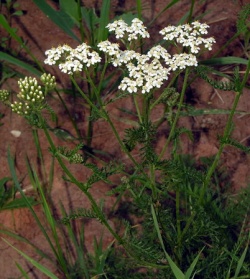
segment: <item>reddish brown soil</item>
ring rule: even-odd
[[[10,109],[0,104],[0,112],[6,116],[0,121],[4,124],[0,128],[1,135],[0,142],[0,178],[10,175],[7,160],[7,148],[10,147],[11,153],[15,156],[18,176],[23,179],[22,186],[29,193],[30,186],[25,159],[27,155],[34,166],[41,170],[41,168],[37,163],[37,155],[32,136],[32,130],[21,117],[10,113]],[[51,22],[35,5],[31,0],[19,0],[21,9],[25,11],[25,15],[13,19],[13,26],[18,27],[18,34],[28,41],[28,45],[33,53],[42,62],[45,58],[44,51],[54,46],[65,43],[73,46],[77,44]],[[209,34],[215,37],[217,44],[213,51],[206,55],[210,56],[232,36],[236,29],[235,22],[238,12],[243,4],[249,2],[232,0],[226,1],[210,0],[208,1],[197,1],[194,12],[195,17],[205,13],[201,20],[211,25]],[[180,124],[195,131],[196,138],[194,142],[184,139],[183,146],[183,152],[194,154],[196,158],[214,155],[218,147],[217,134],[221,134],[228,115],[206,115],[181,120]],[[17,210],[0,212],[0,224],[14,232],[27,238],[33,243],[46,250],[48,246],[28,209],[19,209]],[[197,108],[212,108],[231,109],[234,93],[215,90],[204,82],[196,81],[192,85],[188,94],[192,94],[192,99]],[[61,200],[67,209],[88,206],[86,199],[76,187],[64,181],[61,176],[60,169],[56,163],[52,192],[52,199],[57,209]],[[246,186],[248,182],[249,166],[249,157],[233,148],[226,148],[222,157],[223,164],[230,173],[234,189]],[[20,273],[15,265],[16,261],[27,270],[28,266],[20,256],[2,240],[0,240],[0,267],[1,273],[0,278],[17,278]],[[247,113],[234,116],[235,126],[233,137],[244,144],[249,145],[250,130],[248,110],[250,106],[250,99],[249,90],[245,90],[237,109]],[[97,149],[104,151],[125,161],[129,160],[121,155],[119,147],[115,145],[112,134],[103,121],[97,121],[94,128],[93,146]],[[150,32],[157,34],[160,29],[169,24],[176,24],[185,14],[190,6],[190,0],[181,0],[177,5],[162,14],[155,22]],[[144,6],[143,15],[147,23],[165,7],[166,0],[148,0],[143,2]],[[58,126],[73,132],[69,121],[57,97],[55,96],[49,100],[59,117]],[[106,212],[113,205],[114,199],[105,195],[108,189],[104,183],[100,183],[91,190],[97,200],[104,198]],[[103,230],[100,224],[94,221],[86,223],[86,239],[88,248],[92,250],[93,235],[101,235]],[[68,99],[72,103],[69,108],[80,116],[79,129],[85,134],[87,121],[87,114],[83,106]],[[224,56],[236,56],[245,58],[241,43],[238,39],[222,52]],[[112,5],[112,14],[117,10],[129,10],[135,8],[135,1],[113,0]],[[30,256],[38,260],[40,259],[28,245],[3,235],[15,246],[24,251]],[[122,135],[127,125],[119,121],[121,114],[116,105],[110,107],[110,112]],[[44,152],[45,168],[48,174],[51,162],[51,155],[47,152],[48,146],[43,135],[39,132],[41,145]],[[80,165],[70,165],[71,170],[83,181],[91,173]],[[4,88],[16,90],[16,80],[11,80],[2,86]],[[58,81],[65,88],[69,85],[64,76],[58,74]],[[83,1],[86,5],[99,7],[98,1]],[[163,145],[165,137],[163,128],[162,135],[159,139],[157,148]],[[13,129],[21,131],[21,136],[17,138],[10,133]],[[127,102],[118,104],[129,110],[131,104]],[[104,231],[106,244],[113,239]],[[53,135],[53,138],[58,145],[66,144]],[[37,278],[46,278],[36,271]],[[41,210],[36,206],[37,213],[42,216]],[[52,271],[56,271],[54,266],[49,265]],[[11,47],[16,48],[17,46],[14,41]],[[231,66],[227,71],[233,71]],[[36,278],[31,274],[29,278]],[[153,116],[157,119],[157,113]],[[25,58],[26,54],[22,52]]]

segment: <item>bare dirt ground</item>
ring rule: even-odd
[[[7,160],[7,148],[9,147],[16,160],[18,176],[23,179],[22,186],[28,192],[30,187],[25,160],[26,155],[34,166],[40,167],[37,163],[37,154],[32,135],[32,130],[21,117],[10,113],[9,109],[0,104],[0,112],[6,116],[0,121],[4,124],[0,128],[0,178],[10,175]],[[18,34],[28,41],[28,45],[36,57],[43,62],[45,58],[44,52],[51,47],[66,43],[74,47],[75,43],[49,20],[36,6],[31,0],[19,0],[20,7],[25,13],[22,17],[13,18],[13,26],[18,27]],[[236,31],[235,21],[241,6],[249,2],[232,0],[227,1],[217,0],[210,0],[206,1],[197,1],[194,12],[194,16],[204,15],[200,21],[210,24],[209,36],[214,36],[217,42],[216,47],[207,56],[212,56]],[[218,134],[221,134],[228,115],[206,115],[181,120],[180,124],[190,128],[195,134],[195,142],[187,140],[182,144],[184,152],[192,154],[197,158],[214,155],[218,147]],[[17,210],[0,212],[0,224],[14,232],[27,238],[33,243],[46,250],[46,245],[41,233],[28,209],[19,209]],[[188,91],[187,100],[193,102],[197,108],[212,108],[231,109],[234,93],[215,90],[209,85],[199,80],[194,83]],[[231,175],[234,190],[246,186],[248,182],[248,176],[250,169],[248,156],[233,148],[226,148],[222,158],[223,164]],[[52,197],[56,208],[61,200],[66,208],[86,207],[87,201],[78,189],[63,180],[59,167],[55,164],[55,177],[53,182]],[[249,90],[245,90],[237,110],[247,113],[234,116],[235,128],[233,136],[247,146],[250,146],[250,115],[250,94]],[[25,262],[16,252],[0,239],[0,279],[18,278],[19,272],[15,264],[16,261],[26,269],[30,267]],[[103,121],[96,121],[93,143],[94,148],[105,151],[113,156],[119,156],[121,150],[114,143],[112,134]],[[172,8],[162,14],[151,28],[150,33],[157,34],[159,30],[170,24],[177,24],[190,7],[190,0],[182,0]],[[150,22],[166,5],[166,1],[160,0],[143,1],[144,5],[143,15],[146,22]],[[65,116],[64,108],[58,106],[59,102],[56,96],[50,99],[50,103],[59,116],[58,126],[68,130],[72,130],[70,122]],[[107,213],[114,202],[114,199],[105,195],[108,189],[107,185],[99,183],[92,191],[97,200],[101,198],[105,198],[105,209]],[[86,227],[86,237],[88,248],[92,249],[93,234],[100,235],[103,231],[101,225],[96,222],[87,222]],[[81,103],[72,104],[70,109],[79,115],[79,126],[83,134],[86,132],[87,116]],[[222,52],[222,56],[236,56],[245,58],[240,40],[237,40]],[[112,16],[117,10],[126,11],[135,8],[135,1],[112,0]],[[5,236],[14,245],[36,259],[39,259],[32,249],[26,244]],[[45,160],[45,167],[48,172],[51,162],[51,155],[47,152],[48,146],[45,139],[41,133],[40,140]],[[75,164],[71,169],[83,181],[89,175],[89,171]],[[121,127],[120,133],[122,134],[126,125],[119,122],[120,113],[116,106],[109,108],[113,116],[116,116],[115,124]],[[63,75],[59,75],[58,80],[65,88],[70,85]],[[16,81],[9,81],[4,88],[16,90]],[[83,1],[86,5],[100,7],[98,1]],[[21,137],[14,137],[11,133],[12,129],[21,131]],[[164,130],[158,141],[159,147],[165,140]],[[108,233],[104,231],[106,244],[112,240]],[[53,136],[55,142],[65,146],[65,142],[60,141],[57,137]],[[45,278],[35,270],[36,276],[30,278]],[[128,102],[119,104],[129,109],[130,104]],[[42,213],[37,206],[37,212],[42,217]],[[51,5],[56,6],[54,2],[48,1]],[[17,47],[13,41],[13,48]],[[232,72],[232,67],[227,69]]]

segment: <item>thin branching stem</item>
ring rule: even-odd
[[[106,227],[114,237],[120,244],[124,242],[123,241],[121,237],[112,229],[105,217],[103,213],[97,204],[95,200],[83,183],[79,182],[63,162],[61,158],[58,156],[56,156],[57,160],[61,167],[64,173],[67,175],[71,182],[75,184],[87,197],[91,203],[93,209],[97,215],[100,220]],[[43,127],[46,137],[50,145],[52,151],[56,152],[56,148],[52,140],[46,127]]]
[[[184,81],[183,84],[181,93],[180,98],[178,105],[178,107],[174,121],[171,128],[170,133],[166,142],[159,156],[159,160],[163,157],[170,142],[174,134],[178,120],[180,116],[181,109],[183,104],[185,94],[187,86],[187,83],[189,74],[189,70],[188,67],[185,71]]]

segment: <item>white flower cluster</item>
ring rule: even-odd
[[[128,39],[128,41],[139,39],[137,38],[140,36],[143,38],[149,38],[149,34],[147,31],[145,26],[144,26],[142,21],[137,18],[132,19],[132,23],[130,27],[129,25],[122,20],[117,20],[112,23],[109,24],[105,27],[111,32],[115,32],[115,35],[117,39],[124,38],[126,35]]]
[[[202,35],[204,35],[208,33],[207,29],[210,27],[207,24],[203,23],[203,24],[197,21],[191,23],[191,25],[187,24],[186,24],[179,26],[169,26],[160,31],[160,34],[164,36],[163,38],[170,41],[177,40],[175,41],[185,47],[189,48],[191,53],[196,54],[200,51],[200,46],[203,45],[206,49],[210,50],[212,49],[212,45],[215,43],[215,39],[213,37],[207,38],[202,38]]]
[[[108,41],[103,41],[98,46],[100,49],[111,57],[111,62],[115,67],[125,65],[126,69],[127,67],[129,77],[125,77],[122,81],[119,87],[120,90],[127,91],[131,93],[137,93],[140,89],[142,93],[146,93],[150,92],[153,88],[160,88],[165,80],[167,80],[169,75],[170,71],[182,70],[189,66],[197,66],[198,64],[195,56],[191,54],[182,53],[173,55],[173,57],[168,53],[166,49],[159,45],[154,47],[150,49],[146,55],[142,55],[132,50],[124,50],[126,51],[119,50],[119,46],[117,44],[113,44]],[[164,67],[160,61],[162,59],[165,64]]]
[[[170,72],[168,68],[162,66],[159,60],[155,58],[151,61],[150,57],[146,55],[137,55],[135,59],[136,59],[136,63],[129,62],[126,66],[128,70],[129,76],[124,78],[118,88],[124,91],[126,90],[131,93],[137,93],[140,89],[142,93],[149,93],[152,89],[161,87],[164,81],[168,79],[169,72]]]
[[[89,50],[92,49],[87,44],[83,43],[74,49],[67,45],[60,46],[46,51],[45,55],[49,56],[44,60],[45,64],[51,65],[58,64],[60,69],[63,73],[72,74],[75,72],[79,72],[83,70],[84,66],[89,67],[98,63],[101,61],[101,58],[97,52]]]
[[[111,43],[110,41],[106,40],[107,41],[103,41],[98,44],[98,48],[105,53],[112,57],[112,56],[116,56],[119,55],[120,51],[119,46],[117,43]]]
[[[123,79],[118,89],[132,93],[140,92],[147,93],[156,88],[160,88],[167,79],[171,72],[184,70],[186,67],[197,66],[198,64],[195,54],[199,52],[201,46],[207,49],[211,50],[212,44],[215,43],[214,38],[202,38],[202,35],[207,34],[208,25],[200,23],[197,21],[192,23],[179,26],[169,26],[160,31],[165,40],[174,41],[182,46],[187,47],[190,53],[181,53],[170,55],[164,47],[157,45],[153,47],[145,54],[141,54],[132,50],[121,50],[119,44],[111,42],[107,40],[99,43],[98,48],[109,58],[108,62],[111,62],[115,67],[120,66],[125,66],[128,71],[128,76]],[[72,74],[75,72],[82,71],[85,67],[89,67],[101,61],[99,54],[91,49],[89,46],[84,43],[74,49],[66,45],[48,50],[44,53],[48,56],[44,63],[51,65],[58,64],[61,71],[68,74]],[[122,20],[117,20],[107,25],[108,30],[115,33],[116,39],[121,39],[125,38],[129,41],[137,39],[140,37],[148,39],[149,35],[143,23],[140,19],[134,18],[130,26]]]

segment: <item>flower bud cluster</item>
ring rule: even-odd
[[[12,111],[17,113],[18,114],[22,115],[26,115],[30,113],[35,106],[39,106],[43,101],[45,97],[41,87],[38,83],[37,79],[30,77],[26,77],[23,79],[19,79],[18,83],[20,90],[20,91],[17,95],[17,96],[20,101],[15,101],[15,102],[11,104],[11,107]]]
[[[5,102],[9,99],[10,94],[9,91],[5,90],[0,90],[0,101]]]
[[[203,23],[203,24],[197,21],[191,23],[191,25],[187,24],[182,25],[175,27],[177,26],[169,26],[165,28],[160,31],[160,34],[164,36],[163,38],[166,40],[171,41],[175,41],[185,47],[189,48],[191,53],[196,54],[200,51],[201,46],[202,46],[206,49],[210,50],[212,49],[212,45],[215,43],[215,39],[213,37],[207,38],[202,38],[202,35],[204,35],[208,33],[207,29],[210,27],[207,24]]]
[[[30,103],[25,102],[21,102],[13,101],[15,102],[11,104],[11,107],[12,111],[20,115],[28,115],[30,113],[31,109],[30,105],[28,104]]]
[[[53,76],[50,74],[44,73],[40,78],[40,79],[44,85],[47,91],[48,89],[48,91],[54,89],[56,86],[56,81],[55,76]]]
[[[117,39],[121,39],[125,37],[127,37],[128,41],[135,40],[136,40],[140,37],[145,38],[149,38],[150,36],[145,27],[142,21],[137,18],[132,19],[132,23],[130,27],[129,25],[122,20],[117,20],[107,25],[106,28],[108,28],[109,32],[114,32]]]
[[[84,43],[81,44],[74,49],[70,47],[67,45],[60,46],[57,48],[53,48],[45,52],[45,55],[47,55],[47,59],[44,60],[45,64],[52,65],[58,64],[59,65],[59,69],[64,73],[68,74],[72,74],[75,72],[81,72],[84,68],[85,67],[89,67],[98,63],[101,61],[101,58],[97,52],[93,51],[91,51],[91,47]]]
[[[81,154],[75,153],[77,154],[72,155],[69,159],[69,162],[72,163],[76,164],[80,164],[84,162],[83,158]]]
[[[26,101],[34,103],[37,102],[42,102],[40,101],[44,100],[44,95],[41,87],[38,83],[37,79],[30,77],[25,77],[24,79],[20,79],[18,82],[18,83],[20,90],[19,94],[17,96],[18,98],[23,100]]]
[[[27,115],[31,113],[33,111],[42,109],[44,104],[45,94],[47,91],[53,89],[56,85],[54,76],[45,73],[41,76],[41,80],[44,84],[46,89],[44,93],[42,89],[42,88],[38,83],[37,79],[32,77],[26,77],[23,79],[19,79],[18,83],[20,90],[20,91],[17,95],[17,96],[19,100],[14,102],[10,105],[13,112],[15,112],[18,114],[23,115]]]

